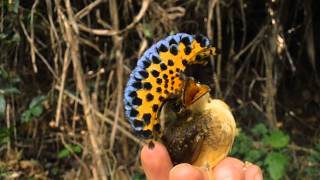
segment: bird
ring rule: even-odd
[[[228,105],[224,101],[219,99],[215,99],[210,96],[210,88],[207,86],[196,82],[192,79],[188,78],[183,88],[182,96],[171,99],[165,102],[160,112],[160,120],[164,125],[164,132],[162,137],[162,141],[167,148],[171,158],[175,164],[182,163],[189,163],[196,166],[210,169],[216,166],[220,161],[226,157],[230,150],[234,141],[237,132],[235,120]]]
[[[200,34],[192,35],[185,33],[176,33],[178,34],[171,35],[159,41],[146,50],[138,60],[136,66],[131,73],[127,82],[124,92],[124,107],[125,115],[129,122],[135,134],[140,137],[146,140],[157,140],[161,139],[163,128],[159,120],[159,112],[165,101],[181,94],[184,82],[184,74],[187,66],[194,64],[206,65],[208,62],[206,57],[211,56],[216,54],[216,48],[212,46],[208,38]]]
[[[207,65],[207,57],[216,55],[216,49],[210,42],[208,38],[200,34],[192,35],[184,33],[179,33],[169,36],[152,45],[137,61],[137,65],[133,70],[130,75],[124,91],[124,104],[125,114],[134,132],[140,137],[150,142],[154,140],[162,142],[167,148],[171,158],[175,164],[185,162],[201,167],[212,168],[227,155],[232,146],[236,132],[236,126],[234,118],[229,107],[224,101],[210,97],[210,89],[207,85],[199,83],[191,77],[185,75],[186,67],[195,64]]]

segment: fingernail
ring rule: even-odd
[[[219,179],[224,180],[233,180],[233,177],[230,175],[225,174],[225,175],[219,178]]]
[[[232,177],[224,177],[223,180],[232,180]]]
[[[254,178],[254,180],[263,180],[263,178],[262,173],[258,171],[255,175]]]
[[[169,179],[186,179],[201,180],[205,179],[205,176],[202,170],[201,172],[201,169],[199,169],[189,164],[183,163],[184,164],[180,164],[172,168],[169,173]]]
[[[151,150],[155,148],[155,143],[154,145],[153,141],[150,141],[148,144],[148,148]]]

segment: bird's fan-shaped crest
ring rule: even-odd
[[[187,66],[193,64],[199,64],[206,65],[206,56],[215,55],[215,48],[210,45],[209,39],[201,35],[191,35],[184,33],[179,33],[167,37],[152,45],[138,60],[136,68],[132,71],[125,90],[124,97],[125,113],[132,127],[138,135],[148,139],[153,138],[157,138],[161,133],[162,129],[157,115],[163,103],[170,97],[181,94],[183,89],[184,81],[180,76],[184,73]]]

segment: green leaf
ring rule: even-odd
[[[265,160],[265,164],[267,165],[267,170],[270,175],[270,176],[273,180],[277,180],[282,178],[284,176],[286,169],[286,167],[288,163],[288,158],[287,156],[277,152],[273,152],[269,154],[268,154]]]
[[[274,131],[270,134],[271,135],[265,137],[263,141],[264,143],[273,147],[274,148],[282,148],[287,146],[289,142],[289,136],[285,134],[281,131],[280,130],[276,130]]]
[[[6,102],[4,96],[0,94],[0,119],[4,118],[6,106]]]
[[[23,122],[27,122],[31,121],[34,117],[39,117],[43,112],[43,106],[42,104],[43,102],[46,98],[46,96],[40,95],[42,96],[38,96],[32,99],[31,103],[29,105],[29,109],[28,109],[22,113],[21,117],[21,121]]]
[[[152,38],[152,26],[149,24],[144,24],[143,27],[143,31],[144,35],[148,38]]]
[[[29,108],[33,108],[32,107],[40,105],[46,98],[46,96],[40,95],[42,96],[38,96],[32,99],[31,103],[29,104]]]
[[[261,150],[251,149],[253,150],[249,150],[247,153],[245,158],[246,160],[247,161],[251,162],[255,162],[257,161],[263,156],[265,152]]]
[[[15,33],[11,39],[10,40],[11,43],[15,43],[15,44],[20,42],[21,41],[21,37],[19,33]]]
[[[76,145],[72,145],[72,149],[74,152],[75,153],[81,153],[82,150],[80,146]]]
[[[319,151],[320,153],[320,143],[319,143],[315,145],[315,150]]]
[[[235,137],[235,142],[232,148],[231,155],[243,155],[245,154],[251,149],[252,145],[253,139],[245,134],[246,133],[240,132],[236,138]]]
[[[16,76],[12,77],[11,81],[10,79],[11,83],[16,84],[20,83],[22,81],[20,77],[18,75],[14,75]]]
[[[13,87],[10,87],[6,88],[0,89],[0,92],[3,92],[4,95],[9,95],[20,94],[20,92],[17,88]]]
[[[26,123],[30,121],[32,118],[32,114],[30,110],[26,110],[28,111],[24,111],[21,115],[21,121]]]
[[[305,171],[308,177],[311,178],[312,177],[316,179],[318,177],[320,177],[320,173],[318,168],[306,168]]]
[[[320,146],[319,146],[320,144],[316,144],[314,149],[313,153],[310,154],[308,158],[309,161],[313,163],[317,163],[319,162],[320,164]]]
[[[77,153],[75,154],[81,153],[82,150],[80,146],[72,144],[67,144],[65,148],[61,150],[58,154],[58,158],[62,159],[63,158],[69,157],[70,156],[72,152],[71,151],[73,151],[73,153]]]
[[[0,33],[0,40],[4,40],[7,36],[8,35],[4,33]],[[2,75],[1,72],[0,70],[0,75]]]
[[[3,66],[0,66],[0,77],[5,78],[3,79],[7,79],[9,75],[7,71],[5,70]],[[5,39],[7,36],[7,35],[2,33],[0,33],[0,38],[4,37]]]
[[[0,127],[0,144],[3,144],[8,142],[9,140],[9,129],[7,128],[2,127],[1,129]]]
[[[20,4],[20,0],[15,0],[15,2],[13,8],[13,12],[18,13],[19,6]]]
[[[134,174],[132,179],[135,180],[146,180],[146,179],[145,175],[138,172],[134,173]]]
[[[43,110],[43,107],[41,105],[37,105],[39,106],[36,106],[31,109],[30,109],[32,114],[34,117],[38,117],[42,114]]]
[[[68,149],[65,148],[58,153],[58,158],[62,159],[70,156],[70,153]]]
[[[266,126],[262,123],[257,124],[254,128],[252,128],[251,132],[255,135],[259,136],[262,135],[262,136],[267,134],[268,130]]]

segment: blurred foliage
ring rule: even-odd
[[[289,148],[288,149],[289,140],[289,136],[280,130],[269,130],[264,124],[260,123],[251,129],[249,133],[245,133],[241,131],[235,141],[235,144],[231,152],[231,156],[242,157],[243,160],[255,163],[265,170],[265,177],[266,179],[270,178],[274,180],[282,179],[286,173],[288,164],[290,159],[288,154]]]
[[[5,99],[3,95],[0,95],[0,118],[4,118],[5,112],[5,108],[6,104]]]
[[[65,148],[58,152],[58,158],[66,158],[70,157],[73,153],[78,154],[82,152],[80,151],[82,151],[80,146],[79,145],[67,144],[66,143]]]
[[[314,148],[314,153],[312,153],[307,157],[308,163],[308,168],[305,169],[305,175],[308,177],[316,179],[320,177],[320,171],[319,173],[320,163],[320,144],[316,144]]]
[[[8,142],[9,140],[9,129],[7,128],[1,127],[0,130],[0,145],[2,145]]]
[[[23,113],[22,111],[21,117],[21,121],[26,123],[32,120],[33,118],[38,117],[43,113],[43,104],[42,104],[45,99],[46,101],[46,97],[44,96],[38,96],[33,98],[28,107]]]
[[[292,162],[294,161],[293,156],[296,156],[292,145],[289,145],[290,141],[289,135],[278,129],[276,130],[271,130],[267,128],[263,123],[258,123],[251,129],[247,133],[240,130],[233,147],[231,152],[231,156],[238,157],[246,161],[259,165],[264,171],[264,178],[273,180],[284,179],[288,177],[301,177],[301,178],[305,175],[311,179],[319,177],[319,173],[316,169],[320,167],[319,150],[320,147],[318,143],[313,150],[309,151],[309,155],[307,158],[307,162],[309,165],[305,168],[301,170],[300,164],[294,165]]]
[[[135,176],[134,174],[132,180],[145,180],[146,179],[145,175],[140,173],[136,173]]]

